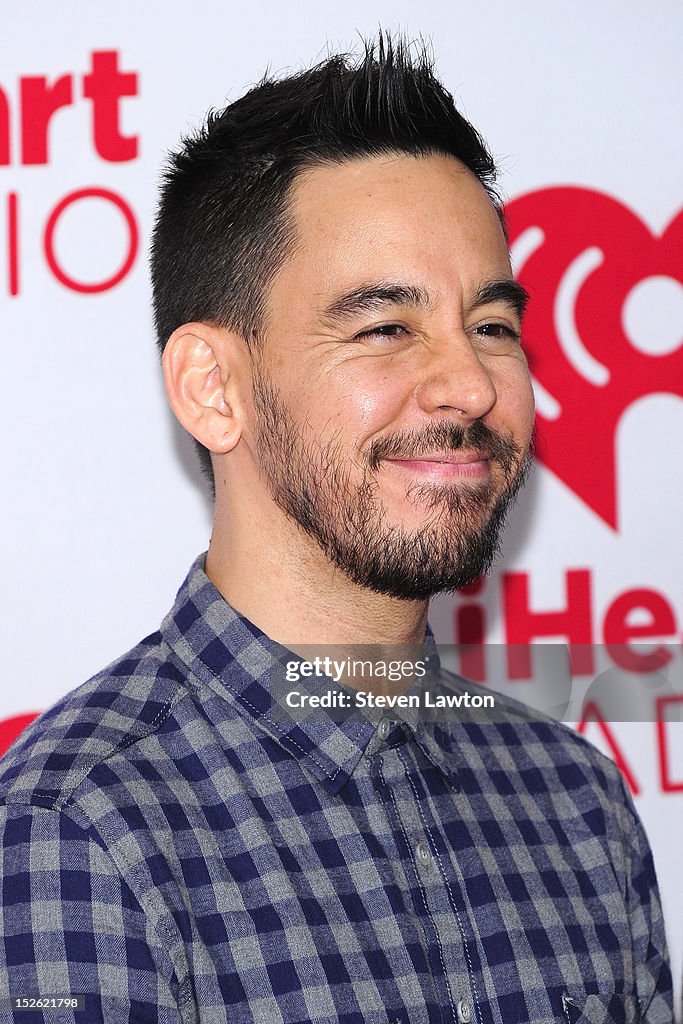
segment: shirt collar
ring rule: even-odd
[[[178,593],[173,607],[161,625],[162,637],[191,674],[207,685],[221,698],[234,703],[242,716],[251,720],[308,770],[332,793],[339,792],[352,774],[376,730],[375,723],[358,714],[340,721],[318,711],[307,718],[295,718],[280,701],[273,707],[271,684],[276,672],[281,676],[283,664],[289,660],[297,660],[298,656],[270,638],[226,601],[205,574],[205,552],[196,559]],[[439,656],[431,629],[427,626],[425,648],[430,674],[440,671]]]

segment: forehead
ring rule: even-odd
[[[288,269],[295,274],[313,271],[322,289],[329,278],[383,275],[405,278],[407,272],[426,279],[420,284],[450,286],[459,277],[461,287],[494,276],[511,276],[508,252],[498,214],[485,190],[474,174],[455,158],[436,154],[422,157],[395,154],[309,168],[295,180],[288,204],[296,232],[296,246]]]

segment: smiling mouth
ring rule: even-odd
[[[469,479],[486,477],[490,471],[490,456],[480,452],[458,452],[431,455],[416,459],[388,459],[384,460],[387,464],[402,470],[442,479]]]

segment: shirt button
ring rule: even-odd
[[[377,732],[379,737],[382,741],[386,740],[391,730],[391,723],[388,719],[383,719],[379,724]]]
[[[432,860],[432,855],[426,842],[420,840],[416,847],[416,852],[418,860],[425,866],[430,864]]]
[[[468,1024],[471,1020],[471,1010],[469,1002],[463,999],[458,1001],[457,1008],[457,1016],[461,1024]]]

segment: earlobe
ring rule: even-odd
[[[170,337],[164,350],[162,363],[166,390],[170,405],[182,426],[210,451],[220,454],[230,451],[238,442],[241,432],[241,425],[234,385],[235,368],[230,365],[230,347],[227,343],[227,333],[207,324],[193,323],[178,328]]]

